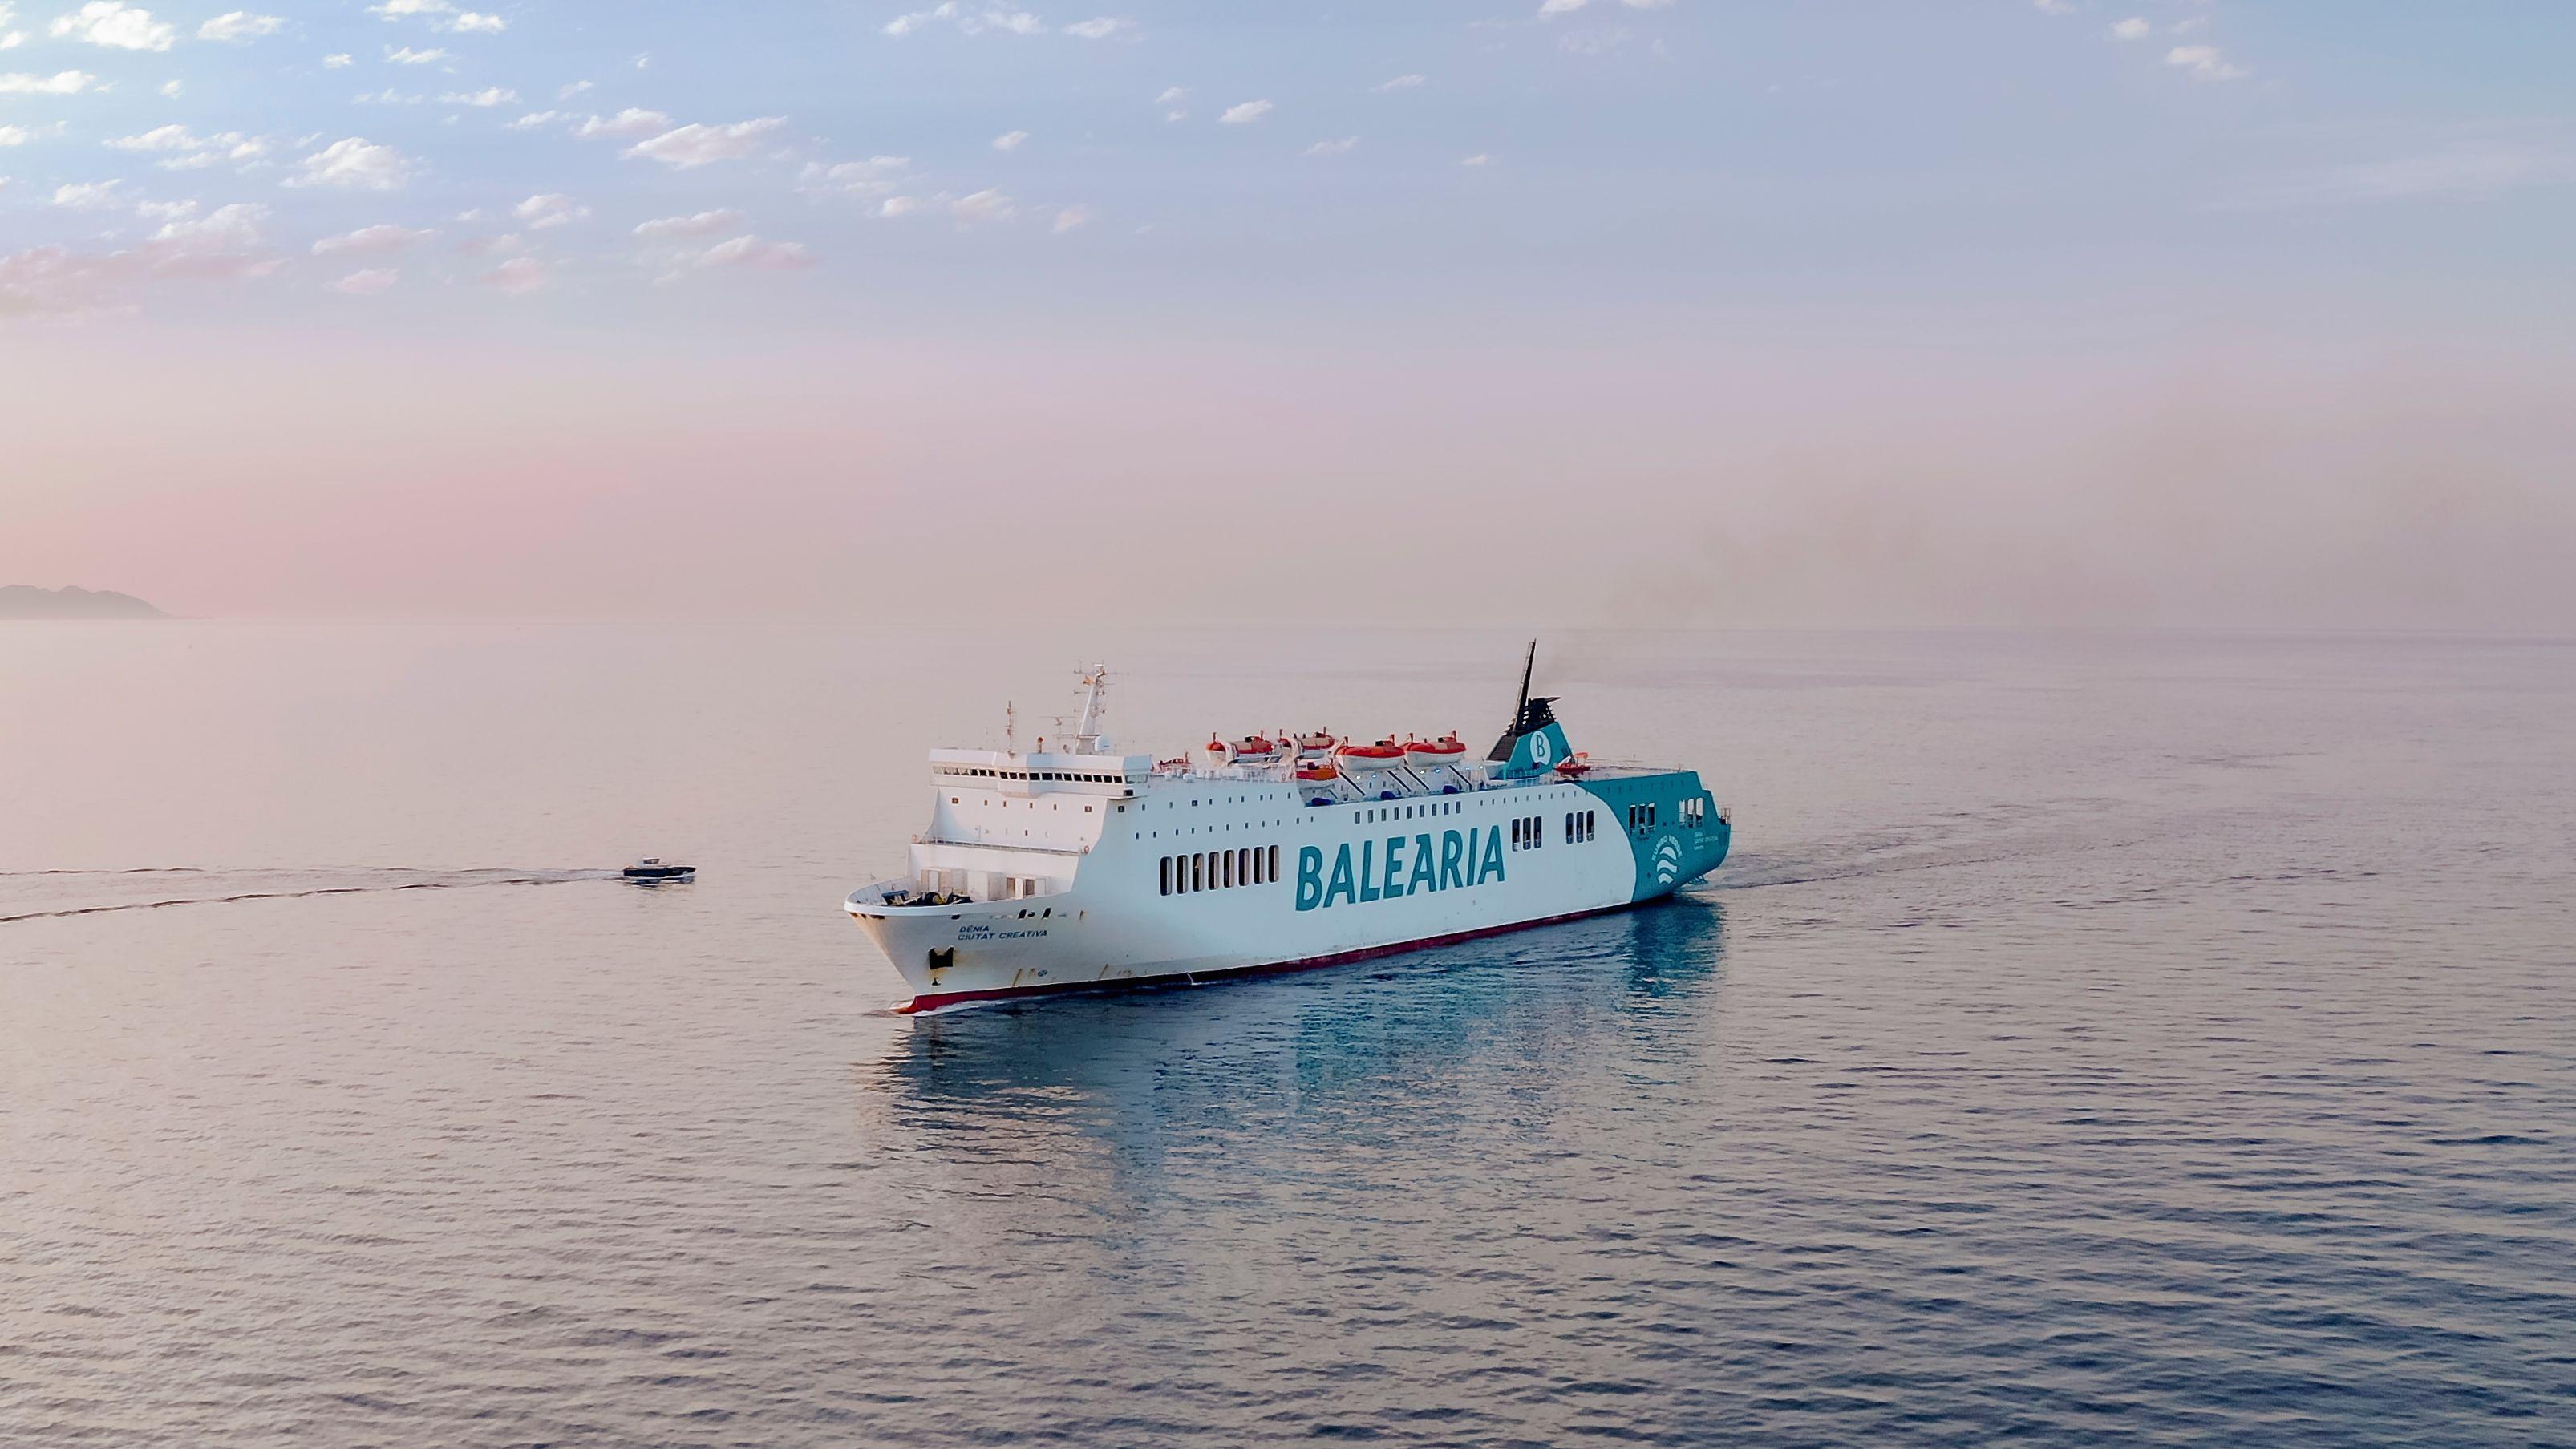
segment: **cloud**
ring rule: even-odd
[[[2193,44],[2175,47],[2168,52],[2166,63],[2171,66],[2186,68],[2197,78],[2215,81],[2233,80],[2245,77],[2250,71],[2226,61],[2217,47],[2207,44]]]
[[[399,271],[394,269],[367,269],[354,271],[334,282],[327,284],[329,290],[351,296],[371,296],[379,294],[393,286],[399,279]]]
[[[2043,13],[2055,15],[2075,14],[2077,7],[2073,0],[2032,0],[2034,7]]]
[[[994,138],[990,144],[993,149],[1006,152],[1015,150],[1029,138],[1030,133],[1024,130],[1013,130]]]
[[[1134,22],[1128,20],[1108,17],[1099,17],[1063,26],[1063,33],[1085,39],[1094,40],[1104,39],[1134,28]]]
[[[476,33],[495,34],[504,32],[507,28],[506,20],[496,15],[467,11],[459,13],[439,28],[458,34],[471,34]]]
[[[62,128],[60,122],[52,126],[32,129],[17,125],[0,125],[0,146],[18,146],[39,136],[58,133]]]
[[[268,154],[268,142],[233,131],[204,136],[195,135],[183,124],[171,123],[134,135],[107,139],[103,144],[111,149],[164,154],[155,164],[163,169],[182,170],[209,167],[226,161],[243,162],[255,161]]]
[[[785,126],[784,117],[770,117],[717,126],[693,124],[671,130],[634,145],[621,154],[630,157],[644,157],[678,169],[689,169],[724,160],[738,159],[750,155],[765,137]]]
[[[670,117],[664,113],[636,108],[627,108],[610,117],[590,116],[572,129],[572,134],[579,139],[603,138],[624,139],[656,135],[670,129]]]
[[[199,149],[204,143],[194,136],[185,124],[171,123],[134,135],[107,139],[102,144],[112,149],[135,151],[183,151]]]
[[[915,213],[921,208],[922,203],[915,197],[898,195],[889,197],[880,206],[878,214],[885,218],[896,218]]]
[[[89,73],[76,70],[64,70],[48,76],[20,73],[0,74],[0,95],[23,94],[71,95],[80,93],[95,84],[97,77]]]
[[[354,64],[353,56],[347,53],[325,54],[322,62],[325,68],[330,69],[347,68]]]
[[[126,5],[120,0],[90,0],[78,10],[54,19],[50,28],[51,35],[111,48],[159,52],[170,49],[176,35],[174,26],[155,20],[148,10]]]
[[[654,240],[711,235],[736,228],[746,220],[743,213],[727,208],[645,221],[633,228],[633,235],[643,240]]]
[[[301,159],[302,173],[284,183],[290,186],[374,190],[400,189],[408,180],[410,162],[392,147],[370,143],[363,138],[350,136]]]
[[[586,79],[569,83],[560,88],[558,94],[558,101],[567,101],[576,96],[595,88],[595,82]]]
[[[433,235],[431,231],[387,223],[371,225],[317,240],[311,246],[311,254],[318,257],[339,256],[373,256],[393,254]]]
[[[1081,205],[1070,205],[1058,210],[1051,225],[1051,231],[1059,234],[1080,228],[1092,220],[1093,214],[1089,207]]]
[[[2108,32],[2111,38],[2125,42],[2135,41],[2146,38],[2152,28],[2149,22],[2142,17],[2130,17],[2116,22],[2110,26]]]
[[[814,260],[807,248],[795,242],[763,242],[757,236],[745,234],[711,246],[697,256],[693,265],[703,268],[726,267],[774,271],[802,269],[814,265]]]
[[[166,82],[158,88],[160,94],[167,98],[176,99],[180,97],[184,90],[184,81],[174,79]]]
[[[242,43],[254,38],[276,34],[286,23],[281,17],[256,15],[243,11],[232,11],[203,22],[196,33],[198,39],[217,42]]]
[[[549,193],[530,196],[514,208],[513,214],[533,230],[545,230],[570,224],[588,218],[591,214],[591,208],[577,203],[569,196]]]
[[[506,124],[506,128],[524,130],[539,129],[569,118],[566,113],[549,110],[526,114]]]
[[[950,212],[961,222],[972,224],[1009,220],[1014,214],[1014,205],[1010,198],[994,189],[986,189],[952,201],[949,205]]]
[[[388,21],[414,16],[433,17],[454,13],[454,6],[447,0],[383,0],[378,4],[368,7],[369,11]]]
[[[495,86],[477,92],[444,94],[440,98],[443,103],[456,104],[481,108],[487,108],[516,102],[519,98],[515,91]]]
[[[69,183],[57,187],[52,199],[52,205],[77,210],[99,210],[123,204],[118,189],[123,183],[119,178],[93,183]]]
[[[1585,7],[1587,0],[1544,0],[1536,14],[1538,19],[1545,20],[1552,19],[1560,15],[1573,13]]]
[[[910,35],[934,22],[949,22],[968,35],[996,32],[1019,35],[1042,34],[1046,28],[1038,17],[1026,12],[1007,10],[996,6],[970,7],[953,0],[944,0],[932,8],[900,15],[882,27],[882,33],[896,37]]]
[[[154,235],[155,242],[177,243],[196,251],[232,252],[257,245],[262,239],[262,222],[269,213],[266,207],[249,203],[236,203],[223,206],[203,218],[181,215],[166,222]],[[192,202],[186,210],[195,210]]]
[[[1319,141],[1309,146],[1302,154],[1309,157],[1328,156],[1344,154],[1355,148],[1361,138],[1353,135],[1340,138]]]
[[[1372,88],[1373,92],[1383,94],[1406,89],[1418,88],[1426,84],[1426,77],[1418,72],[1394,77]]]
[[[1244,102],[1228,108],[1219,118],[1222,124],[1235,125],[1252,123],[1257,121],[1273,110],[1273,103],[1264,99]]]
[[[2484,197],[2527,187],[2576,184],[2576,152],[2504,143],[2348,165],[2278,180],[2218,204],[2217,210],[2250,210]]]
[[[398,47],[385,47],[385,58],[391,63],[409,65],[430,64],[448,59],[451,54],[442,48],[416,49],[408,46]]]
[[[1491,163],[1492,158],[1487,153],[1478,153],[1460,159],[1458,164],[1467,167],[1484,167]]]
[[[810,163],[800,172],[799,187],[809,193],[823,193],[856,196],[879,196],[891,191],[908,176],[909,158],[896,156],[874,156],[864,160],[828,164]]]
[[[494,287],[508,294],[519,295],[535,291],[545,286],[549,278],[547,270],[542,263],[532,258],[516,257],[505,261],[476,279],[479,284]]]
[[[148,241],[110,253],[81,253],[60,245],[39,246],[0,258],[0,317],[41,313],[69,315],[131,309],[134,298],[146,284],[159,280],[221,281],[269,275],[279,263],[258,251],[265,208],[234,203],[200,219],[175,218]]]

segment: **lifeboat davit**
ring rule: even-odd
[[[1335,759],[1344,771],[1354,773],[1384,770],[1401,765],[1405,759],[1405,749],[1388,738],[1373,745],[1344,744],[1335,753]]]
[[[1300,759],[1321,759],[1331,754],[1340,742],[1328,732],[1321,731],[1296,737],[1295,742],[1297,754]]]
[[[1404,750],[1407,763],[1419,767],[1433,767],[1453,765],[1464,762],[1467,754],[1466,745],[1452,732],[1436,741],[1409,741]]]

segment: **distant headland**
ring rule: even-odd
[[[168,618],[162,610],[139,598],[115,591],[93,591],[74,586],[51,590],[25,585],[0,585],[0,619],[133,618]]]

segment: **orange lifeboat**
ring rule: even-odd
[[[1385,739],[1373,745],[1346,744],[1339,747],[1333,756],[1344,771],[1354,773],[1379,771],[1401,765],[1405,758],[1405,749],[1390,739]]]
[[[1453,732],[1436,741],[1409,741],[1403,750],[1407,763],[1420,767],[1436,767],[1463,763],[1467,754],[1466,746]]]
[[[1248,764],[1264,764],[1272,762],[1277,756],[1279,750],[1272,740],[1255,733],[1234,743],[1232,750],[1233,758],[1238,762]]]
[[[1294,741],[1298,758],[1308,760],[1325,758],[1335,750],[1340,742],[1328,731],[1319,731],[1296,737]]]
[[[1302,782],[1319,784],[1331,781],[1339,777],[1339,772],[1330,761],[1301,765],[1295,772],[1295,778]]]
[[[1559,775],[1571,778],[1582,776],[1591,769],[1587,753],[1579,752],[1555,764],[1554,771]]]

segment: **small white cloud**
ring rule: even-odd
[[[504,32],[507,28],[506,20],[496,15],[469,11],[459,13],[439,27],[451,33],[462,34],[494,34]]]
[[[354,64],[353,56],[347,53],[334,53],[325,55],[322,62],[325,68],[334,69],[347,68]]]
[[[441,102],[481,108],[487,108],[516,102],[519,98],[515,91],[495,86],[471,93],[448,93],[440,97]]]
[[[369,12],[389,21],[410,16],[433,16],[451,13],[455,7],[446,0],[383,0],[379,4],[369,7]]]
[[[885,195],[908,176],[909,158],[893,156],[874,156],[865,160],[829,164],[811,163],[799,175],[799,188],[813,194],[840,194],[860,197]]]
[[[628,148],[622,155],[654,160],[678,169],[689,169],[723,160],[738,159],[756,151],[763,139],[784,126],[784,117],[770,117],[723,125],[692,124],[662,133]]]
[[[514,215],[533,230],[544,230],[571,224],[591,216],[591,209],[562,194],[540,194],[531,196],[514,208]]]
[[[914,197],[897,195],[889,197],[880,206],[878,214],[886,218],[896,218],[915,213],[921,208],[921,202]]]
[[[1355,135],[1319,141],[1309,146],[1302,154],[1309,157],[1330,156],[1344,154],[1354,149],[1359,142],[1359,137]]]
[[[582,139],[604,138],[625,139],[656,135],[670,128],[670,117],[664,113],[636,108],[627,108],[610,117],[591,116],[573,128],[572,135]]]
[[[1478,153],[1462,158],[1458,164],[1467,167],[1484,167],[1491,163],[1492,158],[1487,153]]]
[[[526,114],[507,124],[508,129],[530,130],[539,129],[569,118],[566,113],[549,110]]]
[[[566,84],[558,90],[558,101],[567,101],[594,88],[596,83],[586,79]]]
[[[199,203],[191,198],[167,202],[143,201],[136,204],[135,209],[138,216],[151,220],[166,222],[182,219],[191,216],[197,211]]]
[[[2077,7],[2073,0],[2032,0],[2034,7],[2044,13],[2056,15],[2075,14]]]
[[[183,124],[171,123],[133,135],[108,139],[101,144],[113,149],[136,151],[189,151],[198,149],[204,144]]]
[[[441,48],[416,49],[408,46],[385,48],[385,58],[391,63],[407,65],[418,65],[435,63],[449,58],[449,52]]]
[[[2204,80],[2221,81],[2243,78],[2250,72],[2225,60],[2218,48],[2207,43],[2173,47],[2165,58],[2168,65],[2187,69],[2196,77]]]
[[[478,283],[496,288],[508,294],[517,295],[535,291],[545,286],[549,276],[543,264],[532,258],[518,257],[507,260],[477,278]]]
[[[972,224],[1008,220],[1014,213],[1014,206],[1010,198],[994,189],[985,189],[950,202],[950,212],[962,222]]]
[[[2144,17],[2130,17],[2116,22],[2109,27],[2109,34],[2113,39],[2124,42],[2136,41],[2147,37],[2152,27]]]
[[[327,285],[329,290],[350,296],[372,296],[382,293],[399,281],[399,271],[394,269],[366,269],[352,272],[338,280]]]
[[[1630,9],[1648,10],[1665,8],[1672,4],[1674,0],[1623,0],[1624,4]]]
[[[1092,220],[1093,214],[1089,207],[1081,205],[1070,205],[1058,210],[1051,225],[1051,231],[1059,234],[1080,228]]]
[[[53,37],[85,42],[102,47],[159,52],[169,50],[176,37],[175,27],[154,19],[148,10],[126,5],[120,0],[91,0],[77,10],[54,19],[49,31]]]
[[[302,159],[300,174],[284,183],[290,186],[372,190],[397,190],[407,182],[410,162],[391,146],[373,144],[360,137],[348,137]]]
[[[92,74],[76,70],[64,70],[49,76],[20,73],[0,74],[0,94],[35,94],[64,95],[77,94],[92,87],[97,78]]]
[[[1006,152],[1015,150],[1030,138],[1030,133],[1024,130],[1014,130],[995,137],[990,144],[993,149]]]
[[[774,271],[802,269],[815,264],[809,250],[801,244],[792,242],[764,242],[754,235],[742,235],[709,247],[695,259],[694,265],[704,268],[727,267]]]
[[[158,88],[160,94],[167,98],[176,99],[180,97],[184,90],[184,82],[176,78],[165,83]]]
[[[235,251],[257,245],[262,239],[262,223],[268,214],[267,208],[256,204],[238,203],[224,205],[201,219],[183,214],[168,221],[155,232],[153,240],[162,243],[178,243],[184,251]],[[195,206],[190,202],[185,211],[192,213]]]
[[[1222,124],[1235,125],[1256,122],[1273,109],[1273,103],[1265,99],[1244,102],[1228,108],[1219,118]]]
[[[740,211],[726,209],[700,212],[692,215],[654,219],[638,224],[633,230],[634,236],[647,240],[660,240],[711,235],[739,227],[746,219]]]
[[[54,127],[34,129],[17,125],[0,125],[0,146],[19,146],[42,134],[49,134],[60,129],[59,123]]]
[[[197,39],[230,43],[242,43],[254,38],[276,34],[286,23],[281,17],[257,15],[244,11],[232,11],[206,21],[198,28]]]
[[[387,223],[371,225],[318,240],[311,245],[311,254],[318,257],[339,256],[372,256],[393,254],[433,235],[430,230],[409,228]]]
[[[1426,84],[1426,78],[1423,74],[1413,73],[1394,77],[1372,88],[1373,92],[1382,94],[1408,89],[1418,88]]]
[[[1552,19],[1560,15],[1572,13],[1583,9],[1588,0],[1544,0],[1537,13],[1538,18],[1542,20]]]
[[[1176,104],[1185,101],[1189,93],[1187,89],[1176,85],[1167,88],[1155,98],[1155,103],[1159,105]]]
[[[882,27],[882,33],[896,37],[910,35],[935,22],[947,22],[969,35],[996,32],[1020,35],[1041,34],[1046,28],[1034,14],[1004,9],[994,5],[972,6],[953,0],[944,0],[931,8],[900,15]]]
[[[117,189],[124,184],[118,178],[100,182],[63,184],[57,188],[52,199],[52,205],[77,210],[97,210],[119,205],[122,201]]]
[[[1063,33],[1090,40],[1104,39],[1133,28],[1133,21],[1107,17],[1100,17],[1066,25],[1063,29]]]

